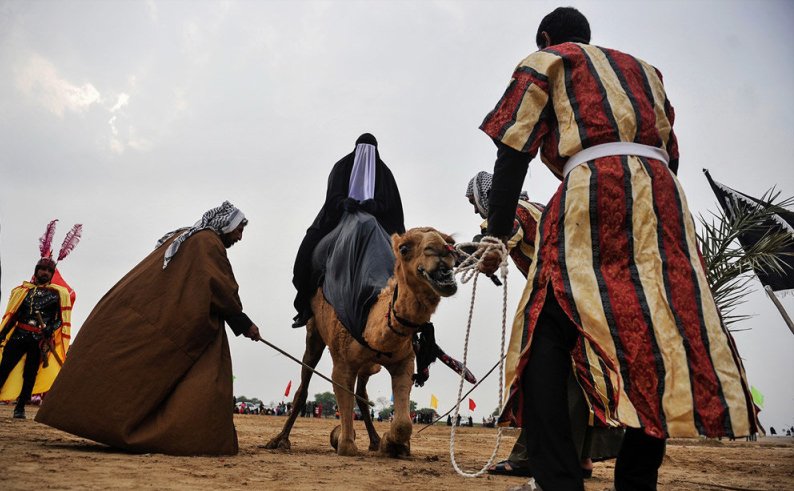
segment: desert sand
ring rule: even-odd
[[[234,415],[241,451],[233,457],[177,457],[155,454],[131,454],[64,433],[32,421],[37,408],[28,407],[28,420],[12,420],[12,406],[0,405],[0,487],[5,490],[76,489],[294,489],[305,491],[336,489],[373,491],[402,489],[451,490],[507,489],[526,482],[525,478],[486,476],[475,478],[460,478],[450,463],[448,426],[434,426],[416,434],[420,426],[415,426],[410,459],[393,460],[367,451],[366,433],[361,422],[356,422],[360,455],[356,457],[337,457],[329,443],[329,435],[337,420],[299,418],[292,433],[291,451],[271,451],[260,447],[283,425],[284,417],[257,415]],[[670,440],[659,478],[659,490],[794,490],[794,437],[760,437],[756,442],[717,440]],[[491,454],[495,443],[495,429],[477,427],[459,428],[456,439],[456,457],[458,464],[470,472],[480,468]],[[610,490],[614,465],[612,461],[596,463],[593,478],[586,481],[586,491]],[[503,458],[510,452],[517,430],[505,430],[499,457]],[[375,423],[380,434],[386,430],[388,423]]]

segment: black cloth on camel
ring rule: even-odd
[[[395,260],[389,237],[383,229],[371,215],[362,211],[345,212],[338,226],[323,238],[315,249],[312,260],[314,275],[323,286],[323,294],[327,302],[332,305],[341,323],[359,343],[369,347],[363,336],[370,309],[392,275]]]

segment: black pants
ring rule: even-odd
[[[2,353],[2,360],[0,360],[0,388],[4,385],[10,373],[22,357],[23,355],[27,355],[23,370],[23,385],[16,405],[16,409],[23,409],[28,400],[30,399],[38,370],[41,356],[39,342],[28,336],[24,338],[16,338],[12,337],[5,346]]]
[[[537,482],[544,490],[559,491],[584,491],[584,486],[579,457],[574,446],[568,409],[567,381],[571,371],[571,354],[580,333],[558,304],[553,294],[549,291],[535,329],[530,350],[529,360],[522,377],[522,389],[524,393],[524,412],[523,417],[528,449],[530,469]],[[658,472],[664,453],[665,441],[647,436],[641,429],[627,429],[615,468],[615,486],[617,491],[632,491],[655,490]]]

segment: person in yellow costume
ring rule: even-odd
[[[49,390],[58,374],[63,363],[69,345],[73,296],[56,270],[57,263],[52,259],[50,247],[56,223],[52,220],[40,242],[42,256],[36,265],[32,281],[26,281],[12,290],[5,314],[0,322],[0,400],[17,400],[13,418],[25,419],[25,405],[33,393],[44,393]],[[74,247],[79,240],[81,225],[76,225],[67,235],[58,258],[63,259]]]
[[[71,307],[69,292],[65,287],[51,283],[55,269],[54,260],[43,259],[37,264],[33,283],[26,281],[12,290],[7,309],[0,325],[0,336],[2,347],[0,353],[0,400],[10,400],[18,397],[13,418],[25,418],[25,405],[33,393],[42,393],[48,391],[59,371],[68,347]],[[42,356],[43,352],[47,353],[46,362]]]

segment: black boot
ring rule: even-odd
[[[291,328],[297,328],[301,327],[306,326],[309,320],[313,316],[313,312],[309,309],[301,312],[293,318],[294,321]]]
[[[13,418],[18,419],[26,419],[26,416],[24,406],[21,407],[17,406],[14,410],[13,414]]]

